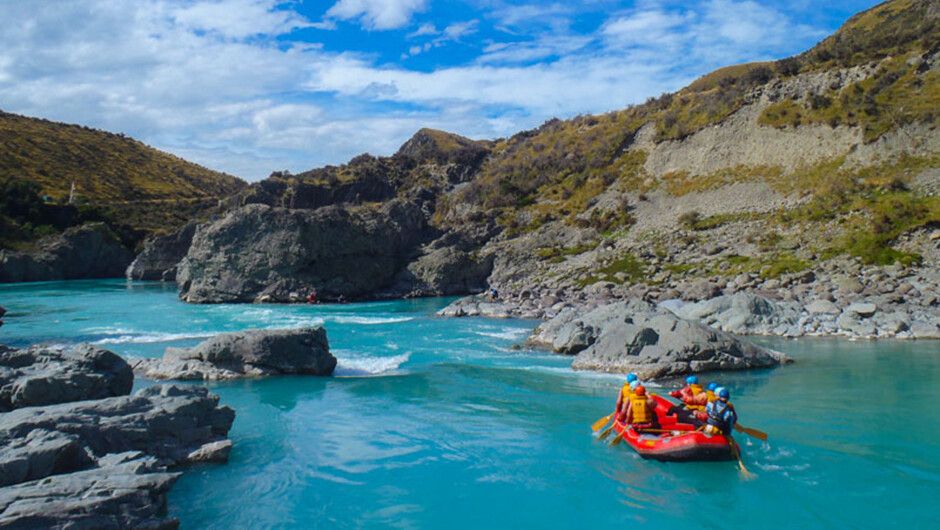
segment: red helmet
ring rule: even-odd
[[[635,391],[634,391],[636,395],[641,396],[645,395],[646,390],[644,386],[641,385],[636,387]]]

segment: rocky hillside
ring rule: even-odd
[[[407,201],[424,215],[429,229],[399,253],[394,275],[381,286],[340,288],[336,293],[366,297],[438,294],[489,285],[510,296],[536,292],[565,296],[588,290],[595,296],[636,297],[657,300],[684,295],[693,281],[709,285],[695,299],[718,295],[728,286],[782,298],[812,273],[819,286],[798,296],[837,292],[837,272],[856,270],[878,278],[877,268],[897,265],[917,272],[924,293],[937,287],[929,273],[940,261],[936,230],[940,225],[940,3],[935,0],[892,0],[853,17],[839,31],[805,53],[778,61],[732,66],[709,74],[682,90],[618,112],[545,122],[540,128],[491,142],[476,142],[438,131],[422,130],[390,158],[363,155],[342,166],[321,168],[299,175],[276,174],[229,201],[231,224],[258,213],[238,210],[245,203],[263,203],[276,208],[334,208],[377,211],[390,201]],[[284,285],[291,279],[306,278],[318,289],[329,281],[311,261],[280,268],[276,259],[263,271],[202,262],[207,248],[234,243],[208,239],[190,251],[188,270],[209,272],[187,277],[206,301],[212,298],[205,287],[250,276],[255,285],[237,299],[255,299],[265,291],[256,281]],[[473,269],[474,281],[456,277]],[[258,252],[272,257],[272,247]]]
[[[133,241],[145,234],[174,231],[193,218],[206,219],[221,199],[241,190],[246,184],[238,178],[216,172],[156,150],[126,136],[92,129],[0,112],[0,229],[0,248],[20,248],[41,237],[90,220],[104,221]],[[72,195],[73,182],[76,194]]]

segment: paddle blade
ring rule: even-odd
[[[591,429],[595,432],[602,428],[611,420],[615,413],[611,413],[611,414],[607,416],[600,419],[592,425]]]
[[[607,437],[614,428],[614,425],[611,425],[611,426],[604,430],[598,437],[598,439],[606,439]]]
[[[610,444],[611,446],[615,446],[619,445],[622,441],[623,437],[623,432],[621,432],[614,438]]]
[[[734,429],[739,432],[743,432],[753,437],[762,441],[767,441],[768,437],[767,433],[759,430],[745,427],[735,424]]]

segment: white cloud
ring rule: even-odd
[[[301,27],[308,27],[312,24],[291,11],[275,9],[280,2],[276,0],[214,0],[210,1],[200,1],[173,9],[171,15],[180,26],[191,29],[218,33],[227,38],[241,39],[255,35],[280,35]]]
[[[373,30],[386,30],[400,28],[409,24],[415,12],[423,11],[427,5],[427,0],[340,0],[326,12],[326,16],[343,20],[359,20],[363,28]]]

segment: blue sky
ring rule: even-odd
[[[829,1],[667,0],[551,2],[495,0],[77,0],[0,0],[0,109],[124,133],[190,160],[255,181],[275,170],[301,171],[328,164],[341,164],[358,153],[391,154],[420,127],[439,128],[475,138],[498,138],[535,126],[549,118],[616,110],[666,91],[674,91],[715,68],[736,63],[780,58],[804,51],[835,30],[852,14],[876,5],[877,1]]]

